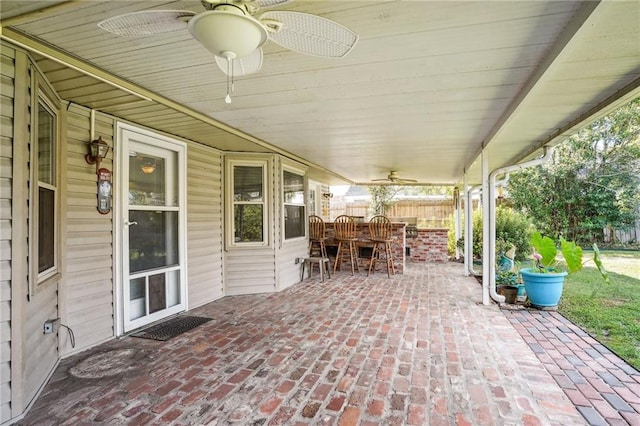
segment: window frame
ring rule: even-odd
[[[306,180],[305,172],[291,167],[284,166],[281,173],[282,209],[282,217],[281,221],[282,231],[282,237],[285,242],[289,242],[299,240],[306,239],[307,235],[307,230],[306,221],[308,208],[306,204],[307,189],[305,180]],[[302,182],[302,200],[298,203],[287,202],[285,195],[285,173],[293,174],[300,177]],[[286,214],[287,206],[294,206],[302,209],[301,220],[302,221],[301,225],[302,235],[299,235],[287,238],[286,233]]]
[[[32,68],[32,87],[34,88],[30,106],[30,146],[29,159],[30,163],[29,180],[29,237],[29,296],[34,295],[36,291],[50,283],[57,281],[60,272],[60,167],[59,167],[62,125],[60,101],[36,70]],[[40,192],[41,188],[53,192],[53,215],[51,219],[53,236],[52,253],[53,262],[52,266],[40,271]],[[52,117],[52,138],[50,159],[51,165],[51,177],[53,184],[40,180],[40,148],[39,144],[40,130],[40,106]]]
[[[227,244],[229,248],[262,247],[267,247],[271,245],[269,222],[269,195],[268,174],[269,164],[268,160],[258,160],[248,159],[244,160],[236,159],[229,159],[227,162],[227,188],[228,192],[227,227]],[[258,205],[262,206],[262,241],[248,241],[244,242],[235,240],[235,210],[237,205]],[[261,168],[262,184],[262,201],[237,201],[234,199],[235,177],[235,167],[250,167]]]

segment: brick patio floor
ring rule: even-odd
[[[638,418],[605,411],[603,400],[587,391],[573,371],[579,372],[597,391],[606,390],[610,402],[628,401],[623,408],[638,409],[638,373],[622,368],[628,376],[618,376],[611,367],[621,363],[600,348],[595,355],[608,361],[597,365],[599,380],[586,370],[590,363],[568,346],[585,365],[572,358],[568,365],[553,352],[555,343],[567,344],[564,335],[549,334],[543,324],[558,320],[558,316],[545,314],[539,321],[533,312],[502,312],[497,305],[481,306],[481,288],[473,277],[464,277],[462,264],[410,264],[405,274],[388,278],[381,272],[369,277],[342,272],[321,284],[316,276],[277,294],[227,297],[193,310],[190,314],[211,317],[211,321],[166,342],[130,337],[116,339],[63,360],[21,425],[79,425],[93,423],[143,425],[230,425],[562,425],[587,424],[592,413],[577,393],[566,395],[560,387],[578,389],[602,416],[632,423]],[[78,378],[69,371],[85,359],[101,354],[126,354],[124,363],[105,362],[105,372],[125,371],[102,378]],[[526,336],[533,326],[541,329]],[[572,328],[564,322],[560,327]],[[541,333],[547,340],[538,340]]]

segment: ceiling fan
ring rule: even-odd
[[[217,65],[227,76],[227,95],[224,101],[231,103],[230,92],[233,92],[233,78],[258,72],[262,66],[263,54],[261,47],[269,40],[287,49],[311,56],[334,58],[343,57],[351,51],[358,39],[357,34],[335,21],[308,13],[280,10],[266,11],[258,15],[260,9],[278,6],[291,0],[200,0],[206,10],[198,13],[186,10],[153,10],[134,12],[111,17],[98,23],[101,29],[120,36],[133,37],[158,35],[188,29],[192,36],[213,54]]]
[[[419,182],[417,180],[400,178],[400,177],[397,171],[390,171],[386,178],[380,179],[374,179],[371,181],[376,182],[388,182],[394,184],[415,183]]]

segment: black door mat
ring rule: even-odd
[[[152,326],[146,329],[131,334],[132,337],[136,337],[162,341],[166,341],[194,328],[211,320],[210,318],[191,316],[178,316],[163,322]]]

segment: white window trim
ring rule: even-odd
[[[29,157],[30,164],[29,179],[30,183],[29,194],[29,271],[28,290],[29,296],[33,296],[37,291],[52,282],[56,282],[59,275],[60,265],[60,226],[61,220],[60,213],[60,150],[62,137],[61,132],[61,111],[59,100],[53,91],[46,86],[46,82],[35,68],[31,68],[31,85],[33,89],[31,102],[30,131],[30,147]],[[39,192],[40,186],[54,191],[54,246],[54,266],[42,272],[39,272]],[[38,137],[39,127],[38,118],[40,105],[43,105],[54,118],[54,132],[53,173],[54,185],[40,182],[38,172],[39,168],[38,159]]]
[[[227,193],[226,224],[226,239],[228,248],[259,248],[270,247],[272,243],[270,236],[272,231],[269,226],[270,208],[270,197],[268,179],[269,161],[265,159],[264,160],[242,159],[228,159],[226,165],[226,181]],[[234,168],[237,166],[262,167],[262,172],[263,202],[244,202],[240,204],[254,204],[263,206],[263,240],[259,242],[236,242],[234,237],[235,233],[235,227],[234,212],[236,203],[234,199]]]
[[[283,242],[288,243],[294,242],[302,240],[306,240],[308,233],[307,225],[303,226],[304,234],[301,236],[290,238],[286,238],[285,233],[285,216],[284,212],[287,205],[302,207],[304,208],[303,220],[305,224],[307,222],[308,212],[309,209],[306,202],[307,192],[305,183],[306,179],[306,173],[302,170],[285,165],[284,165],[282,169],[280,178],[282,183],[281,186],[282,206],[281,225]],[[284,200],[284,172],[288,172],[302,177],[303,185],[303,199],[301,203],[286,203]]]

